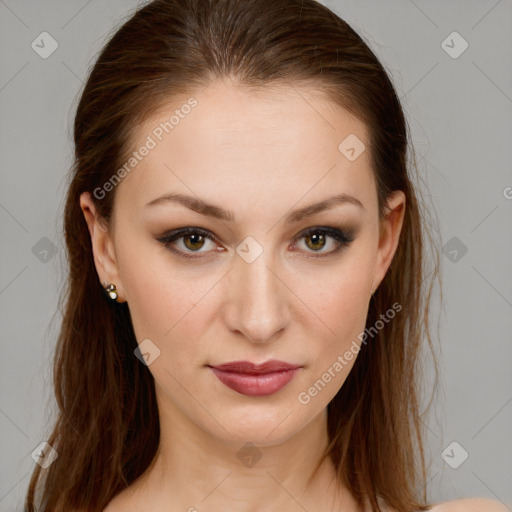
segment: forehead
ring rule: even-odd
[[[347,193],[372,194],[374,183],[370,167],[369,151],[364,150],[355,160],[349,160],[343,152],[343,141],[354,137],[368,148],[369,143],[364,123],[341,107],[328,100],[322,92],[311,87],[289,85],[269,86],[257,89],[240,86],[227,81],[217,81],[200,91],[171,98],[147,119],[133,130],[130,150],[136,151],[144,146],[152,146],[123,179],[118,191],[133,204],[152,199],[166,187],[175,191],[176,187],[212,199],[216,197],[227,199],[231,190],[261,192],[270,198],[272,189],[277,193],[291,187],[298,191],[312,189],[321,193],[335,188]]]

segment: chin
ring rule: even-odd
[[[277,402],[271,404],[262,402],[258,405],[246,406],[229,410],[228,406],[222,408],[223,413],[215,416],[226,430],[223,429],[216,424],[217,435],[221,437],[224,441],[239,446],[249,442],[261,446],[273,446],[285,442],[294,436],[308,424],[313,418],[303,416],[306,410],[298,409],[290,397],[290,403],[288,407],[285,401]]]
[[[278,423],[261,421],[256,421],[250,426],[243,424],[233,425],[229,432],[232,434],[231,436],[224,431],[220,432],[223,441],[232,445],[237,450],[249,443],[262,447],[279,445],[287,441],[295,435],[300,428],[275,428]]]

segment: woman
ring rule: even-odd
[[[437,275],[437,266],[427,280],[424,261],[424,220],[407,166],[408,136],[403,112],[388,76],[371,50],[345,22],[314,0],[154,0],[141,8],[111,37],[91,71],[77,109],[74,132],[76,159],[67,197],[64,222],[70,269],[64,317],[55,358],[55,391],[61,414],[48,440],[53,460],[44,470],[36,466],[25,504],[28,511],[319,511],[499,511],[502,505],[489,500],[461,500],[435,506],[427,503],[418,390],[420,341],[426,334],[431,287],[421,287]]]

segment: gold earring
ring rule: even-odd
[[[105,291],[109,297],[112,301],[116,301],[118,297],[118,295],[115,284],[111,283],[109,284],[106,282],[103,283]]]

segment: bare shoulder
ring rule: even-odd
[[[483,498],[473,498],[469,499],[463,499],[443,502],[433,506],[430,512],[508,512],[511,510],[500,502],[495,500]]]
[[[107,506],[102,512],[130,512],[134,511],[133,504],[127,498],[123,493],[121,493],[111,500]]]
[[[144,512],[145,507],[141,505],[140,499],[135,499],[135,495],[134,491],[136,487],[134,483],[129,487],[124,489],[115,496],[108,504],[103,510],[102,512]],[[147,504],[147,498],[146,501]]]

